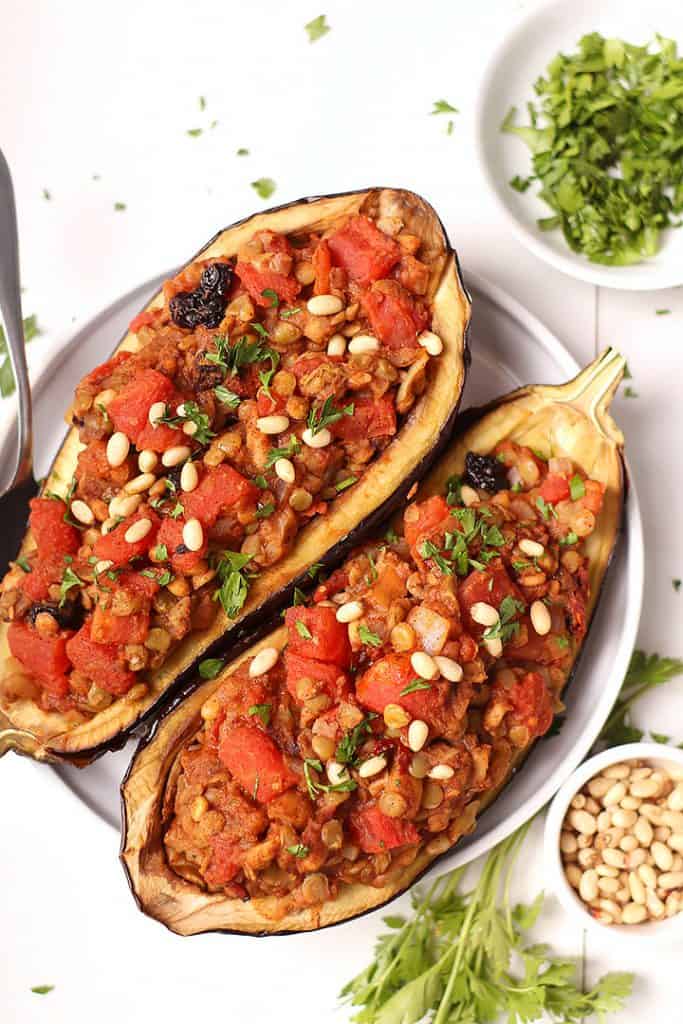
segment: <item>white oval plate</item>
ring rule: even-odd
[[[569,248],[560,230],[542,232],[537,225],[537,218],[551,215],[551,209],[537,197],[538,185],[534,182],[525,193],[516,192],[508,183],[515,174],[527,175],[531,167],[531,155],[526,145],[514,135],[500,132],[500,127],[511,106],[517,107],[517,124],[527,123],[526,102],[535,98],[533,84],[558,52],[574,52],[581,36],[594,31],[640,45],[654,40],[656,33],[676,40],[683,49],[683,4],[674,0],[650,0],[646,3],[626,3],[622,0],[552,0],[516,23],[491,56],[482,81],[476,114],[477,147],[484,177],[511,229],[518,239],[537,256],[569,275],[597,285],[626,290],[655,290],[683,284],[683,228],[666,230],[663,234],[661,247],[656,256],[646,262],[626,267],[609,267],[594,263]]]
[[[597,736],[619,690],[635,641],[641,605],[643,573],[642,529],[636,490],[630,487],[624,533],[614,559],[580,667],[567,695],[569,712],[561,733],[538,743],[519,772],[483,816],[475,834],[462,841],[451,855],[439,861],[437,870],[462,864],[487,851],[540,809],[546,803],[585,756]],[[467,276],[473,296],[474,315],[470,340],[472,360],[463,407],[480,404],[525,383],[560,383],[576,374],[579,366],[560,342],[530,313],[500,289],[475,275]],[[80,329],[47,365],[34,385],[37,474],[44,475],[64,435],[62,412],[68,406],[74,385],[91,367],[105,360],[130,321],[165,278],[165,274],[124,296]],[[131,740],[123,750],[104,756],[86,769],[59,766],[49,773],[42,765],[36,769],[66,784],[79,799],[111,826],[119,828],[119,785],[136,744]],[[12,429],[0,442],[0,452],[12,444]]]

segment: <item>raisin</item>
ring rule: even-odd
[[[468,451],[465,461],[465,477],[467,482],[476,488],[491,492],[496,492],[509,488],[506,466],[493,456],[481,455]]]
[[[223,318],[233,275],[232,267],[226,263],[213,263],[203,270],[198,288],[191,292],[180,292],[169,301],[169,309],[171,318],[176,325],[192,330],[200,325],[210,328],[218,327]]]
[[[222,367],[212,363],[197,362],[194,368],[194,384],[195,390],[199,392],[211,390],[223,382],[225,372]]]
[[[61,605],[49,602],[33,603],[26,616],[31,625],[35,625],[35,620],[40,613],[50,614],[55,620],[61,629],[70,630],[78,630],[82,624],[84,616],[84,611],[80,601],[67,600]]]

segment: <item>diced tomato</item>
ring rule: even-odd
[[[187,437],[180,428],[161,423],[153,425],[147,420],[136,438],[136,447],[141,451],[146,449],[159,453],[164,452],[170,448],[187,444]],[[169,405],[173,407],[176,399],[171,398]]]
[[[499,566],[490,566],[486,571],[474,570],[460,584],[458,588],[458,600],[465,615],[469,631],[479,637],[486,628],[475,622],[469,614],[471,608],[476,602],[481,602],[491,605],[498,611],[504,598],[509,596],[521,603],[523,609],[526,606],[521,592],[510,578],[505,569]]]
[[[131,358],[132,353],[128,351],[124,351],[116,354],[109,360],[95,368],[82,379],[79,387],[96,388],[106,381],[118,367]]]
[[[418,347],[417,334],[426,327],[428,320],[427,314],[416,306],[409,293],[395,281],[382,282],[362,295],[361,304],[370,322],[373,333],[390,349]]]
[[[111,560],[117,568],[127,565],[133,558],[145,555],[155,543],[160,521],[155,512],[150,507],[144,507],[125,519],[110,532],[98,538],[93,548],[95,556],[100,560]],[[151,521],[152,527],[142,539],[131,543],[125,540],[125,536],[129,528],[141,519],[147,519]]]
[[[297,776],[286,766],[281,750],[271,738],[257,726],[249,725],[237,725],[224,728],[221,732],[218,754],[220,760],[249,796],[260,803],[266,803],[281,793],[297,784]]]
[[[344,414],[332,427],[333,434],[346,442],[355,442],[365,438],[370,439],[394,435],[396,431],[396,412],[393,400],[388,394],[377,399],[369,398],[362,398],[354,400],[354,413],[350,416]]]
[[[314,592],[313,599],[316,603],[320,602],[324,600],[329,600],[331,596],[345,589],[348,584],[348,572],[343,567],[334,571],[327,580],[317,586]]]
[[[147,368],[139,371],[108,405],[107,412],[117,431],[122,431],[139,448],[138,440],[146,425],[150,425],[148,418],[150,407],[157,402],[169,403],[176,391],[171,380],[163,374],[151,368]]]
[[[121,658],[120,647],[116,644],[101,644],[94,641],[91,636],[91,623],[88,619],[78,632],[67,641],[66,652],[73,666],[103,689],[116,696],[124,695],[136,682],[136,674],[125,667]]]
[[[289,304],[293,302],[301,289],[301,286],[294,277],[290,277],[278,272],[256,266],[255,264],[240,261],[236,264],[235,271],[245,289],[256,304],[266,308],[272,306],[272,297],[263,295],[263,291],[274,291],[281,301]]]
[[[162,523],[157,536],[157,544],[166,546],[172,568],[176,572],[184,574],[191,572],[206,554],[208,547],[208,540],[205,534],[202,548],[197,551],[183,550],[184,546],[182,537],[184,520],[165,518]]]
[[[160,590],[157,580],[145,575],[141,572],[129,571],[125,571],[120,574],[117,581],[118,586],[150,599]]]
[[[222,464],[206,472],[195,490],[182,496],[182,502],[187,518],[197,518],[205,526],[212,526],[222,513],[238,505],[256,504],[259,493],[258,487],[227,464]]]
[[[113,614],[110,609],[104,609],[101,605],[97,605],[93,614],[91,626],[91,639],[98,644],[143,644],[149,634],[150,611],[141,611],[123,616]]]
[[[527,663],[532,662],[538,665],[549,665],[565,659],[570,652],[570,647],[559,644],[560,636],[552,632],[544,636],[540,636],[535,633],[528,617],[521,620],[527,627],[527,641],[522,645],[517,645],[513,642],[506,645],[504,655],[507,661]]]
[[[553,718],[552,698],[540,674],[535,672],[530,672],[517,681],[510,689],[505,691],[505,696],[512,706],[511,716],[514,720],[528,729],[531,738],[542,735],[550,728]]]
[[[285,653],[286,684],[289,692],[294,700],[298,700],[297,693],[297,682],[302,679],[309,679],[321,683],[325,691],[329,696],[338,701],[346,691],[348,686],[348,676],[337,665],[299,656],[288,648]]]
[[[372,664],[356,681],[356,694],[358,701],[365,707],[382,715],[387,704],[398,704],[410,712],[411,716],[425,720],[431,719],[441,702],[439,691],[433,685],[426,689],[419,689],[407,694],[402,692],[414,682],[418,676],[411,665],[409,656],[395,653],[389,653]]]
[[[539,494],[545,501],[553,504],[565,499],[569,498],[570,494],[569,482],[566,477],[555,474],[548,474],[542,483],[539,489]]]
[[[158,321],[161,315],[163,315],[163,309],[159,308],[152,310],[144,311],[135,316],[130,322],[128,330],[132,333],[137,333],[141,327],[151,325]]]
[[[257,394],[257,411],[259,416],[265,416],[283,412],[287,402],[287,397],[274,391],[267,391],[262,388],[260,388]]]
[[[350,819],[350,830],[353,840],[365,853],[376,854],[403,846],[417,844],[420,839],[419,833],[413,824],[398,818],[392,818],[382,813],[376,805],[365,805],[352,812]]]
[[[404,515],[404,536],[414,555],[422,540],[440,529],[444,529],[447,522],[453,523],[456,521],[451,518],[449,507],[444,497],[436,495],[421,502],[410,505]]]
[[[20,580],[19,589],[33,601],[39,601],[48,597],[48,590],[51,585],[60,583],[66,566],[62,555],[53,555],[46,558],[40,558],[33,563],[30,572],[23,575]]]
[[[12,654],[32,676],[39,680],[50,694],[56,697],[62,697],[67,694],[69,687],[67,675],[71,665],[67,653],[67,640],[72,634],[62,630],[56,636],[45,637],[25,622],[13,621],[9,626],[7,635],[9,647]]]
[[[315,250],[312,258],[312,262],[315,273],[314,291],[314,295],[329,294],[330,288],[331,252],[328,244],[325,240],[321,240]]]
[[[210,845],[212,849],[212,855],[204,874],[207,883],[211,886],[219,886],[224,885],[231,881],[240,870],[241,856],[242,852],[239,844],[219,833],[210,838]]]
[[[364,287],[386,276],[401,257],[401,247],[397,242],[379,230],[369,218],[364,216],[354,216],[345,226],[330,237],[327,241],[334,265],[343,267],[351,279]]]
[[[304,354],[296,359],[291,369],[298,381],[303,377],[324,364],[329,364],[333,361],[328,357],[324,355],[312,354]]]
[[[80,546],[80,533],[76,528],[64,521],[64,517],[67,512],[67,506],[63,501],[46,498],[34,498],[29,503],[30,509],[29,526],[37,547],[41,559],[54,554],[74,554]]]
[[[100,497],[112,489],[117,490],[123,487],[131,475],[128,460],[117,467],[110,466],[106,454],[107,442],[102,439],[96,439],[89,442],[87,446],[78,455],[75,476],[78,482],[78,494],[84,496],[87,502],[96,497]]]
[[[347,626],[337,621],[335,608],[327,606],[319,606],[311,607],[298,606],[287,609],[285,616],[289,639],[288,651],[305,658],[309,658],[347,668],[350,662],[351,651]]]

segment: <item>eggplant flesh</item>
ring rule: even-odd
[[[162,838],[173,813],[176,783],[180,770],[180,754],[202,727],[201,707],[225,677],[265,646],[283,648],[288,637],[282,626],[241,655],[217,678],[177,698],[138,747],[122,785],[122,835],[121,858],[132,893],[141,910],[178,934],[187,935],[213,931],[259,935],[300,932],[333,925],[378,908],[402,893],[445,853],[431,857],[423,846],[414,862],[400,871],[392,883],[380,888],[360,884],[342,885],[336,898],[319,907],[300,910],[274,922],[259,911],[259,899],[244,901],[209,892],[177,875],[168,865]],[[594,532],[586,539],[584,550],[589,560],[590,597],[586,610],[588,628],[591,623],[606,574],[621,531],[626,490],[623,460],[623,437],[607,410],[623,374],[625,360],[613,350],[609,350],[565,385],[524,387],[483,408],[466,411],[459,419],[453,441],[439,463],[421,484],[415,500],[444,493],[449,476],[463,473],[467,452],[487,454],[500,442],[509,440],[555,457],[568,457],[589,477],[605,485],[603,504]],[[461,835],[475,830],[477,817],[494,799],[530,751],[528,747],[516,753],[502,782],[469,804]],[[580,647],[568,672],[565,688],[574,674],[581,651]]]
[[[230,650],[233,656],[243,650],[289,600],[296,586],[306,585],[308,568],[315,562],[331,567],[377,523],[401,505],[411,487],[424,475],[451,434],[463,390],[468,362],[467,336],[471,304],[461,276],[457,256],[434,209],[417,194],[401,189],[377,188],[324,197],[300,200],[250,217],[218,233],[187,265],[197,260],[231,256],[258,231],[271,230],[288,234],[325,231],[342,225],[352,215],[375,209],[378,217],[399,218],[407,230],[421,238],[423,258],[431,270],[425,299],[431,313],[431,326],[443,341],[443,353],[428,366],[427,386],[401,424],[396,437],[366,471],[360,487],[343,493],[330,504],[327,514],[312,520],[299,534],[291,551],[278,563],[261,573],[254,581],[239,617],[229,620],[220,609],[212,626],[183,640],[159,670],[145,674],[149,693],[137,700],[122,698],[84,722],[81,715],[42,711],[33,700],[0,701],[0,755],[10,749],[40,759],[85,765],[104,753],[122,747],[133,730],[146,725],[193,674],[199,660]],[[61,490],[58,482],[72,479],[79,450],[78,430],[70,429],[45,482],[45,489]],[[5,623],[0,624],[0,660],[6,672],[12,670]],[[114,351],[137,348],[135,336],[128,333]],[[145,308],[151,310],[163,305],[163,295],[160,291]],[[28,533],[21,554],[34,546]]]

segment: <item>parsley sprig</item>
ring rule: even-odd
[[[683,673],[683,659],[664,657],[654,654],[649,654],[637,649],[633,653],[619,696],[605,724],[600,738],[610,746],[630,742],[636,742],[642,739],[644,731],[634,725],[631,717],[632,707],[645,693],[661,686]]]
[[[220,601],[222,607],[226,615],[230,618],[234,618],[238,615],[244,604],[248,594],[250,575],[244,571],[253,556],[226,550],[219,554],[215,564],[219,585],[214,594],[214,600]]]
[[[321,406],[315,406],[311,408],[308,415],[307,424],[313,435],[328,427],[339,420],[346,415],[351,417],[354,413],[354,403],[352,402],[341,408],[335,407],[333,399],[331,396],[324,400]]]

